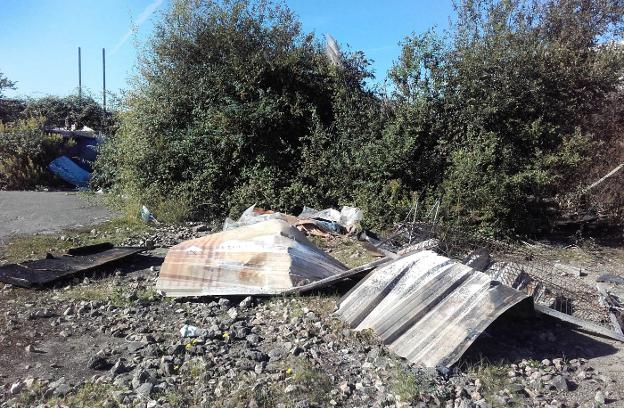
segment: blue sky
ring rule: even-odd
[[[10,96],[68,95],[77,89],[77,47],[82,48],[82,83],[97,100],[101,99],[102,74],[101,61],[101,49],[106,47],[107,73],[107,89],[116,93],[128,87],[127,79],[132,75],[135,65],[138,45],[148,37],[160,12],[169,7],[169,0],[0,0],[0,70],[10,79],[18,82],[16,91],[5,92]],[[378,79],[382,79],[399,54],[399,40],[413,32],[423,32],[434,25],[443,30],[448,24],[448,19],[452,12],[452,0],[286,0],[287,5],[299,16],[305,31],[314,32],[321,38],[326,33],[330,33],[342,47],[363,51],[371,59]]]

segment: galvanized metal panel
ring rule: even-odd
[[[346,270],[345,266],[309,242],[301,232],[283,220],[270,220],[183,242],[170,249],[161,268],[156,288],[162,290],[169,296],[247,295],[252,294],[277,294],[295,286],[329,277]]]
[[[342,299],[336,314],[357,330],[372,329],[377,332],[389,349],[415,363],[420,363],[431,367],[440,365],[449,366],[455,363],[478,336],[499,316],[511,307],[530,298],[524,294],[493,281],[485,274],[430,251],[422,251],[400,259],[374,271],[362,282]]]

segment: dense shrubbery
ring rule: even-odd
[[[74,140],[66,140],[47,134],[46,129],[52,127],[62,127],[66,125],[74,125],[80,128],[85,124],[99,131],[110,132],[114,130],[115,124],[114,116],[109,112],[105,113],[98,103],[90,97],[86,96],[79,98],[75,95],[64,97],[49,96],[38,99],[10,99],[4,97],[3,89],[15,89],[15,82],[11,81],[0,72],[0,189],[29,189],[48,186],[63,185],[59,180],[54,178],[47,169],[48,164],[63,152],[63,147],[70,147]]]
[[[31,119],[17,121],[10,124],[0,124],[0,190],[6,189],[10,190],[33,189],[40,186],[48,186],[54,184],[53,177],[47,168],[47,164],[60,154],[61,138],[44,133],[41,120]]]
[[[25,107],[21,114],[22,117],[29,118],[33,117],[38,118],[44,118],[44,125],[47,127],[61,127],[74,125],[79,129],[85,125],[90,127],[97,131],[101,131],[107,133],[113,125],[113,118],[110,112],[105,113],[101,105],[89,96],[70,95],[65,97],[52,96],[48,96],[36,99],[30,99],[25,101]]]
[[[380,95],[363,84],[371,75],[363,53],[342,53],[342,65],[331,64],[314,38],[301,32],[299,23],[285,7],[245,0],[185,0],[175,2],[163,17],[141,61],[140,76],[129,95],[120,130],[106,147],[97,165],[98,181],[151,206],[158,215],[221,217],[229,211],[237,212],[252,203],[279,210],[296,212],[301,206],[358,205],[367,211],[367,219],[380,226],[402,218],[416,195],[423,204],[442,197],[444,217],[493,230],[531,231],[543,222],[539,200],[572,189],[578,174],[573,170],[587,161],[587,151],[605,136],[592,134],[594,118],[617,89],[624,67],[622,47],[609,44],[610,35],[620,39],[624,11],[619,1],[562,0],[530,1],[465,1],[459,5],[456,22],[445,39],[431,33],[409,36],[403,43],[403,51],[389,75],[392,95]]]
[[[319,144],[334,144],[339,115],[348,115],[332,106],[340,99],[346,104],[372,98],[363,87],[362,81],[368,74],[361,69],[365,63],[357,54],[344,60],[344,70],[328,64],[322,49],[311,36],[302,34],[292,14],[287,9],[243,2],[176,2],[158,27],[150,50],[141,63],[141,77],[128,99],[128,109],[123,116],[121,130],[105,150],[98,166],[105,177],[100,177],[100,182],[110,181],[151,206],[165,218],[169,210],[191,202],[194,215],[221,216],[229,210],[238,211],[251,203],[291,211],[302,203],[328,205],[347,192],[338,190],[348,185],[339,179],[348,176],[342,172],[331,174],[333,186],[314,179],[320,174],[312,167],[327,159],[329,165],[320,169],[325,181],[332,169],[345,170],[332,162],[343,163],[346,155],[353,154],[350,145],[336,157],[313,156]],[[330,129],[326,142],[321,138]]]

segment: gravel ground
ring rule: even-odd
[[[117,268],[105,268],[37,292],[0,285],[0,406],[15,407],[95,406],[164,407],[404,407],[415,406],[478,407],[519,406],[560,407],[624,407],[624,352],[621,344],[573,331],[568,327],[548,318],[521,320],[500,319],[477,340],[456,367],[446,371],[418,367],[392,354],[371,332],[354,332],[331,315],[344,288],[333,289],[336,293],[294,297],[264,298],[211,298],[177,301],[160,297],[153,289],[166,249],[160,248],[139,255]],[[128,244],[149,241],[157,246],[168,246],[180,240],[207,233],[197,226],[185,228],[167,227],[160,232],[134,238]],[[192,337],[179,332],[186,324],[200,328]]]

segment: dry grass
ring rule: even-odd
[[[2,257],[10,263],[22,262],[27,260],[44,258],[47,253],[63,253],[69,248],[106,242],[111,242],[115,244],[120,244],[126,239],[149,231],[150,227],[137,218],[125,217],[111,220],[99,225],[74,229],[68,229],[58,233],[47,235],[24,235],[11,238],[3,249]],[[92,234],[92,230],[97,231]]]
[[[326,238],[315,236],[311,236],[307,238],[317,246],[327,252],[333,257],[348,267],[351,268],[357,267],[373,261],[379,259],[367,251],[357,239],[350,237],[337,236],[328,238]]]

